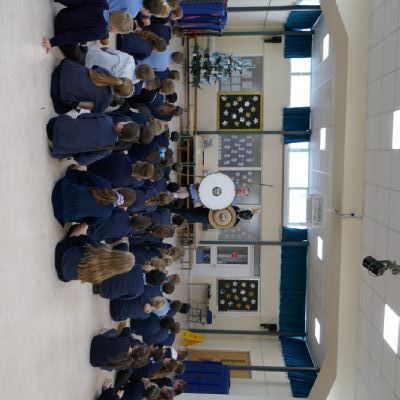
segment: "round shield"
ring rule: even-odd
[[[236,213],[233,207],[227,207],[226,209],[220,210],[210,210],[209,215],[209,222],[214,228],[222,230],[226,230],[232,228],[235,224],[237,219],[236,217]]]
[[[224,174],[220,173],[213,173],[204,178],[199,187],[199,196],[201,201],[204,206],[212,210],[220,210],[225,208],[229,206],[233,201],[236,195],[235,186],[231,178]]]

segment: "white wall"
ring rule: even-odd
[[[264,55],[264,71],[263,130],[282,130],[282,108],[289,105],[290,80],[289,82],[290,67],[289,62],[283,58],[283,44],[264,44],[263,39],[258,36],[252,37],[233,37],[213,38],[208,44],[214,51],[232,52],[235,56]],[[262,187],[262,223],[261,240],[270,240],[279,241],[282,221],[283,185],[283,142],[281,136],[273,135],[264,135],[263,140],[262,183],[273,184],[274,188]],[[260,322],[278,323],[279,307],[280,263],[280,246],[261,246],[261,285],[260,313],[251,316],[233,315],[229,316],[218,314],[213,327],[222,327],[227,323],[231,329],[237,329],[243,326],[244,320],[250,329],[258,329]],[[218,87],[214,85],[204,86],[198,92],[198,111],[197,130],[217,130],[217,97]],[[194,267],[191,273],[192,279],[197,282],[206,282],[212,285],[212,293],[215,298],[216,277],[245,277],[247,269],[235,267],[234,271],[228,267],[205,267],[200,265]],[[217,135],[211,135],[206,137],[213,140],[213,146],[204,150],[204,171],[210,171],[218,170]],[[218,240],[218,233],[212,229],[201,234],[201,240]],[[204,38],[199,42],[202,46],[207,46],[207,42]],[[211,303],[214,308],[216,301],[212,299]]]
[[[217,335],[206,334],[204,343],[191,347],[194,349],[209,349],[239,351],[246,351],[250,352],[250,361],[252,365],[258,365],[283,366],[284,362],[282,357],[279,340],[275,338],[263,338],[247,335]],[[237,395],[242,399],[262,399],[287,400],[291,398],[291,392],[288,380],[286,374],[273,372],[268,373],[256,371],[252,371],[252,379],[232,379],[230,393],[235,399]],[[226,395],[220,398],[229,398]],[[216,398],[214,394],[211,398]]]

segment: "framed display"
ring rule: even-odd
[[[218,136],[218,164],[220,168],[261,168],[262,148],[262,139],[261,135],[232,133],[227,133]]]
[[[219,312],[259,312],[259,280],[255,279],[228,279],[222,278],[217,280],[217,308]]]
[[[262,115],[263,106],[262,99],[262,92],[256,92],[252,93],[246,92],[219,92],[218,94],[217,129],[221,131],[261,131],[263,126]]]

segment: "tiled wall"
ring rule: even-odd
[[[371,2],[371,27],[370,42],[368,110],[365,168],[363,256],[371,255],[379,259],[390,259],[400,261],[400,150],[391,150],[393,121],[393,111],[400,108],[400,0],[376,0]],[[387,272],[383,277],[377,278],[371,276],[363,268],[361,274],[358,343],[357,380],[356,399],[361,400],[392,400],[400,398],[400,360],[383,338],[383,323],[385,302],[400,316],[400,277],[394,276]]]
[[[330,210],[332,166],[332,135],[333,131],[332,127],[334,111],[334,64],[335,56],[334,43],[330,40],[329,57],[322,62],[322,50],[323,40],[328,31],[325,20],[321,17],[317,24],[314,38],[312,62],[312,82],[311,93],[312,127],[313,132],[310,145],[310,193],[321,194],[324,198],[325,210]],[[307,288],[307,319],[308,343],[315,363],[321,366],[325,357],[326,343],[327,293],[329,289],[328,278],[329,236],[329,225],[330,211],[324,213],[324,222],[322,226],[309,229],[309,238],[310,244],[308,265]],[[314,322],[317,317],[321,327],[321,338],[319,345],[314,336]],[[319,235],[323,240],[323,262],[317,257],[317,239]],[[320,150],[320,130],[326,126],[326,150]]]

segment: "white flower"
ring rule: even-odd
[[[233,286],[237,286],[238,284],[235,280],[233,283]]]
[[[242,282],[241,286],[244,287],[246,287],[246,282]]]
[[[253,289],[257,286],[253,283],[250,285],[252,289]]]
[[[246,293],[246,291],[245,290],[241,290],[240,293],[241,295],[245,295]]]
[[[233,304],[233,302],[231,300],[229,303],[228,301],[228,306],[232,306]]]
[[[253,121],[254,123],[255,124],[256,124],[260,121],[256,118],[255,117]]]
[[[243,104],[247,107],[250,106],[250,102],[248,101],[247,101]]]
[[[238,105],[238,102],[237,101],[233,101],[233,105],[236,106]]]
[[[222,305],[226,304],[225,303],[225,300],[221,300],[220,303]]]
[[[245,302],[247,302],[248,298],[247,297],[243,297],[242,300]]]
[[[236,293],[237,291],[238,290],[234,288],[233,290],[232,288],[232,293]]]
[[[238,110],[239,113],[243,113],[244,110],[241,106]]]
[[[251,302],[252,304],[256,304],[256,300],[254,299],[252,299]]]
[[[221,99],[224,101],[228,100],[227,99],[227,97],[225,96],[221,96]]]
[[[236,119],[237,118],[237,114],[233,113],[235,114],[232,114],[232,119]]]
[[[245,120],[245,118],[241,117],[240,120],[240,122],[244,122]]]
[[[228,125],[228,122],[227,121],[223,121],[222,124],[224,126]]]
[[[228,110],[226,110],[223,112],[224,116],[228,116],[229,113]]]
[[[258,96],[253,96],[252,100],[255,102],[259,101],[258,100]]]
[[[248,127],[250,127],[251,126],[251,122],[247,121],[245,125]]]

